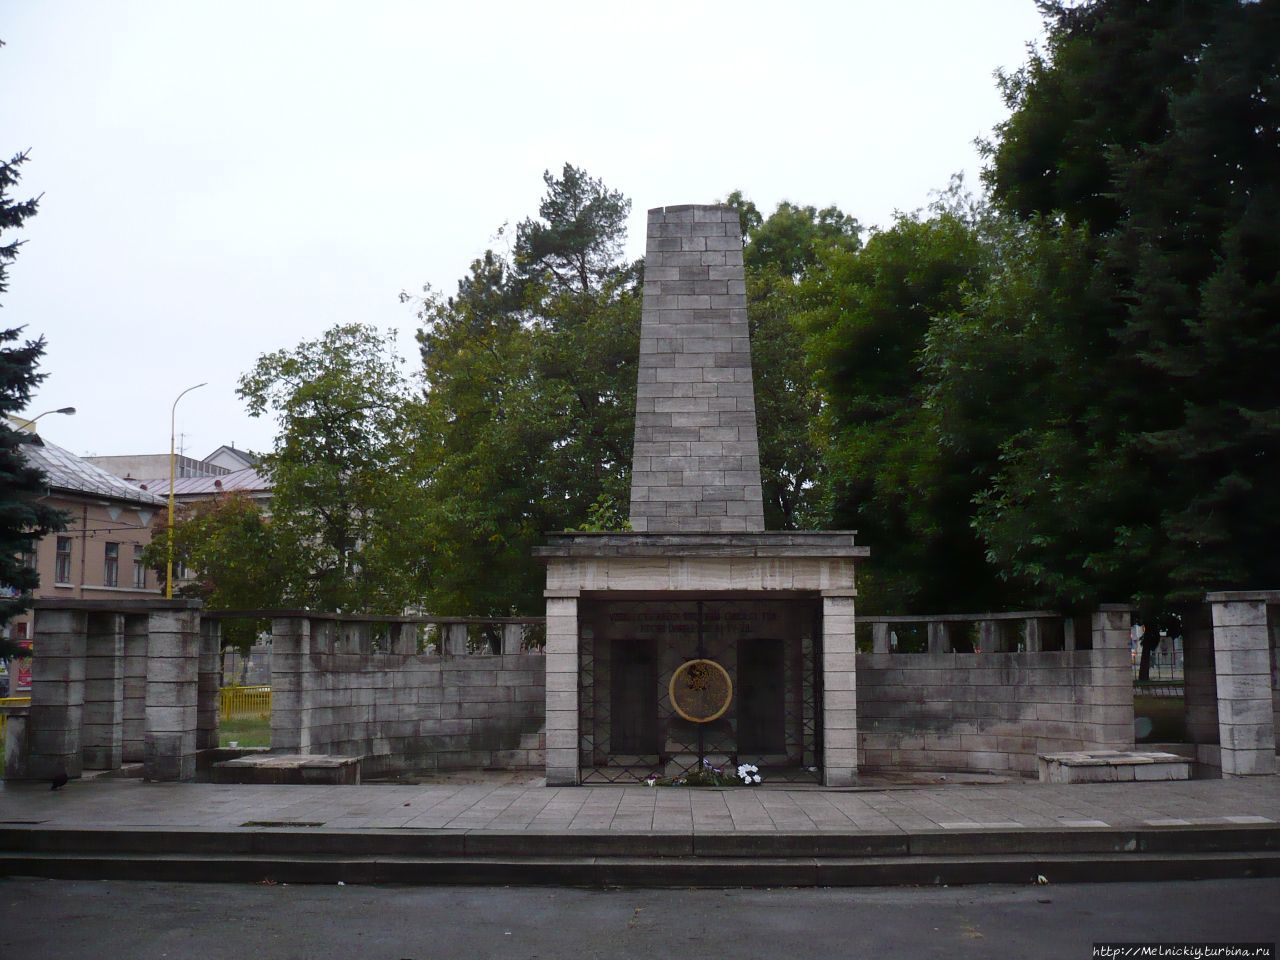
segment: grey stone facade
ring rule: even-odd
[[[740,227],[737,212],[729,207],[684,205],[649,210],[642,316],[630,516],[636,532],[758,532],[764,529],[759,459]]]
[[[6,763],[6,775],[22,780],[80,776],[84,769],[111,770],[127,762],[143,762],[145,778],[152,780],[179,780],[194,777],[198,750],[217,745],[217,658],[219,635],[216,624],[201,624],[198,601],[39,601],[35,603],[36,645],[30,713],[24,743],[15,742]]]
[[[331,617],[288,616],[272,620],[272,753],[363,756],[362,772],[365,777],[401,772],[477,768],[521,769],[543,766],[544,655],[521,651],[519,628],[504,629],[500,652],[468,653],[466,624],[444,625],[441,653],[417,654],[415,624],[394,625],[388,650],[374,650],[370,623]]]

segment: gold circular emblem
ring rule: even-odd
[[[696,659],[685,662],[673,672],[669,685],[669,696],[673,707],[678,715],[684,719],[696,723],[706,723],[716,720],[726,712],[732,700],[733,686],[727,671],[717,662],[707,659]]]

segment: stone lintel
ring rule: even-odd
[[[869,556],[869,548],[855,544],[853,531],[807,532],[786,531],[742,534],[654,534],[632,533],[587,534],[577,532],[549,533],[549,545],[534,548],[534,556],[546,562],[556,558],[627,557],[671,558],[680,557],[804,558],[859,559]]]
[[[1280,590],[1247,590],[1243,591],[1220,591],[1206,594],[1205,599],[1207,603],[1221,603],[1250,602],[1272,604],[1280,604]]]

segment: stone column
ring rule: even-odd
[[[978,622],[978,648],[985,653],[1005,652],[1003,635],[999,621],[986,620]]]
[[[1130,647],[1132,609],[1123,605],[1101,605],[1091,616],[1092,655],[1101,670],[1101,686],[1108,688],[1109,703],[1093,707],[1097,721],[1095,725],[1098,743],[1110,749],[1134,750],[1132,669]]]
[[[200,624],[200,640],[197,697],[197,750],[212,749],[219,747],[219,704],[220,690],[221,620],[202,618]]]
[[[28,733],[29,755],[27,772],[30,779],[48,779],[64,774],[69,777],[78,777],[82,774],[81,731],[84,697],[87,614],[81,611],[37,609],[34,614],[32,673],[32,697]]]
[[[0,711],[5,717],[3,745],[4,749],[4,766],[1,772],[5,780],[23,780],[30,779],[28,767],[29,761],[29,708],[0,707]]]
[[[1274,716],[1271,689],[1271,660],[1266,598],[1261,594],[1233,593],[1209,594],[1212,611],[1222,772],[1224,777],[1274,774],[1276,745]]]
[[[890,632],[888,623],[874,623],[872,626],[872,647],[873,653],[882,654],[890,653],[890,640],[889,636]]]
[[[123,635],[124,661],[122,736],[122,759],[124,763],[142,763],[145,759],[145,731],[147,675],[148,615],[125,614]]]
[[[338,621],[337,626],[337,638],[335,646],[335,652],[343,654],[360,655],[372,655],[372,624],[362,621]]]
[[[197,697],[200,662],[199,612],[193,609],[164,609],[149,613],[149,645],[147,665],[146,715],[144,739],[144,775],[148,780],[159,781],[192,779],[195,775],[197,743]]]
[[[445,633],[444,648],[443,653],[448,656],[466,656],[469,652],[467,623],[451,623],[443,626]]]
[[[503,624],[502,629],[501,648],[500,652],[505,655],[514,655],[523,653],[523,624]]]
[[[845,786],[856,783],[858,755],[856,705],[855,601],[852,595],[826,593],[822,601],[823,783],[828,786]]]
[[[548,786],[576,785],[579,781],[579,698],[578,605],[577,592],[560,592],[546,591],[546,778]]]
[[[928,652],[931,654],[952,652],[950,637],[950,624],[944,621],[927,621],[927,634]]]
[[[281,617],[272,619],[271,683],[272,687],[271,747],[272,753],[295,754],[310,752],[309,712],[306,708],[306,682],[311,652],[313,621],[305,617]]]
[[[87,621],[84,704],[81,747],[83,766],[88,769],[107,770],[120,769],[123,756],[124,654],[124,632],[123,615],[114,613],[89,613]]]
[[[391,623],[389,627],[389,638],[390,652],[399,655],[415,655],[417,651],[417,625],[413,623]]]
[[[737,211],[729,207],[684,205],[649,210],[638,371],[630,517],[636,532],[763,532],[763,506],[743,266],[742,238]]]
[[[1042,621],[1036,618],[1029,618],[1024,621],[1025,626],[1024,635],[1024,653],[1042,652],[1044,646],[1042,628]]]

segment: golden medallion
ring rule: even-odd
[[[673,672],[668,689],[671,704],[678,715],[684,719],[696,723],[706,723],[716,720],[726,712],[732,701],[733,685],[728,673],[719,663],[708,659],[694,659],[684,663]]]

